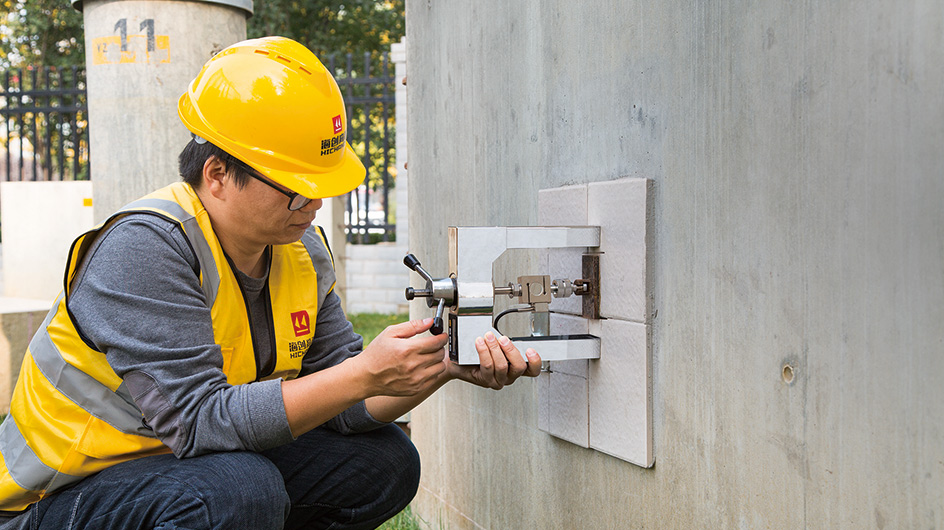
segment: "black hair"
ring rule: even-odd
[[[178,158],[178,168],[183,181],[197,189],[202,185],[203,168],[207,160],[214,157],[223,162],[225,171],[232,177],[235,184],[238,188],[244,187],[250,178],[245,165],[235,157],[210,142],[199,143],[192,138],[181,152]]]

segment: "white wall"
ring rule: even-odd
[[[359,313],[405,313],[408,308],[404,293],[406,287],[410,285],[409,269],[401,263],[407,249],[399,245],[387,245],[383,244],[367,245],[348,244],[346,248],[345,265],[347,280],[345,292],[346,312],[350,314]]]
[[[3,273],[3,296],[8,297],[36,299],[51,303],[62,289],[65,264],[72,241],[82,233],[93,226],[92,182],[87,181],[44,182],[0,182],[0,224],[2,228]]]

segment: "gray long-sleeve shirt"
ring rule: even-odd
[[[199,283],[197,259],[178,224],[154,215],[133,213],[118,220],[97,239],[76,275],[68,305],[84,337],[104,353],[111,367],[121,376],[152,430],[180,458],[218,451],[239,450],[260,451],[293,441],[286,416],[279,379],[232,386],[226,382],[219,345],[215,344],[209,307]],[[360,352],[363,343],[343,314],[337,295],[331,292],[318,312],[314,339],[304,359],[300,376],[333,366]],[[328,426],[343,432],[361,432],[384,425],[370,417],[362,401],[328,422]]]

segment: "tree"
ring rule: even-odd
[[[404,0],[267,0],[255,2],[255,14],[247,20],[248,36],[281,35],[299,41],[321,57],[334,53],[351,53],[358,56],[364,53],[385,50],[405,34]],[[29,65],[58,66],[85,65],[85,57],[82,14],[72,8],[68,0],[0,0],[0,68],[16,67]]]
[[[0,68],[31,66],[85,66],[83,25],[82,14],[72,8],[68,0],[0,0],[0,32],[3,37],[0,41]]]
[[[305,45],[321,58],[333,53],[351,53],[356,56],[389,49],[389,45],[405,35],[404,0],[280,0],[256,2],[255,13],[248,21],[248,36],[252,38],[270,35],[279,35],[291,38]]]

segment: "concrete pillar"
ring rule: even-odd
[[[189,139],[189,133],[178,119],[176,110],[177,100],[208,59],[222,48],[246,38],[246,18],[252,11],[252,0],[187,1],[105,0],[72,0],[72,5],[83,12],[87,55],[87,84],[89,115],[91,179],[94,183],[95,220],[100,221],[128,202],[155,189],[178,180],[177,156]]]

